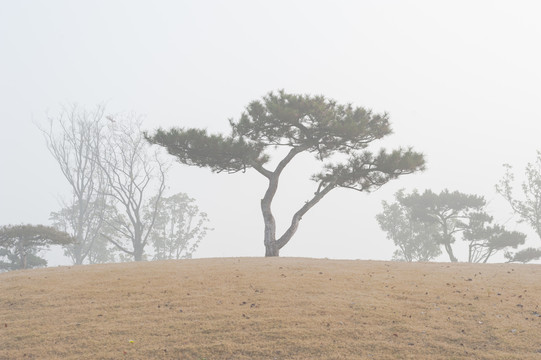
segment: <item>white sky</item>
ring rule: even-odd
[[[439,191],[444,188],[483,195],[489,200],[497,221],[504,222],[510,218],[510,210],[494,191],[494,185],[503,173],[502,163],[512,163],[520,174],[527,162],[533,161],[540,146],[541,112],[539,105],[541,90],[541,3],[534,1],[130,1],[5,1],[0,3],[0,224],[48,223],[49,212],[59,210],[58,198],[69,194],[69,188],[35,124],[59,112],[60,105],[75,102],[88,107],[105,102],[109,113],[134,112],[145,116],[145,127],[203,127],[212,132],[228,131],[227,118],[237,118],[248,103],[272,90],[323,95],[390,114],[395,134],[373,147],[411,146],[427,155],[428,170],[422,174],[403,177],[368,195],[346,190],[334,190],[305,216],[296,235],[280,255],[362,259],[390,259],[395,248],[379,228],[374,217],[381,209],[381,200],[392,200],[394,192],[401,188]],[[253,172],[234,175],[216,175],[207,170],[175,165],[170,182],[171,192],[184,191],[197,200],[200,208],[208,213],[214,229],[202,243],[195,257],[263,256],[263,225],[258,203],[266,187],[265,179]],[[296,168],[285,173],[274,206],[279,229],[284,229],[293,213],[315,191],[308,175],[317,171],[307,159],[298,159]],[[539,247],[541,242],[529,229],[510,220],[506,226],[529,233],[528,245]],[[466,255],[457,242],[457,256],[463,261]],[[52,256],[51,265],[65,262],[58,256]]]

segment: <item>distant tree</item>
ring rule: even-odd
[[[393,241],[398,248],[395,252],[393,257],[395,260],[414,261],[429,261],[435,258],[441,254],[440,245],[432,238],[438,233],[437,224],[422,222],[412,214],[412,209],[401,204],[401,201],[405,198],[404,190],[400,190],[395,195],[396,202],[391,204],[385,201],[382,202],[383,208],[383,212],[377,215],[376,217],[381,229],[387,233],[387,238]]]
[[[486,203],[482,196],[464,194],[457,191],[453,192],[445,190],[437,194],[428,189],[422,195],[415,191],[401,200],[401,204],[411,209],[413,215],[420,221],[437,226],[439,232],[433,237],[437,242],[443,246],[449,257],[452,262],[458,261],[453,252],[452,245],[456,240],[455,235],[467,229],[469,225],[468,220],[471,213],[478,212],[482,210]]]
[[[104,197],[100,197],[98,201],[104,201],[103,204],[90,204],[88,208],[99,212],[99,216],[89,213],[87,218],[85,235],[83,243],[73,244],[64,245],[65,255],[71,258],[74,264],[78,264],[80,259],[80,255],[84,254],[84,259],[90,264],[113,262],[115,261],[115,249],[111,248],[110,243],[101,233],[110,234],[115,232],[109,225],[107,220],[113,218],[118,215],[116,208],[105,203],[108,200]],[[78,212],[79,207],[77,203],[71,206],[63,208],[57,212],[51,212],[50,217],[53,226],[57,229],[67,233],[76,238],[79,221]],[[84,249],[83,248],[82,244],[87,244],[84,253],[80,250]]]
[[[515,195],[513,190],[514,176],[511,165],[504,164],[506,171],[503,177],[496,186],[497,192],[503,196],[509,203],[514,213],[519,216],[519,222],[523,222],[532,227],[541,240],[541,152],[538,151],[535,163],[528,163],[525,170],[526,179],[522,184],[523,199],[519,200]]]
[[[290,240],[295,233],[303,216],[327,194],[335,188],[346,188],[366,192],[379,188],[390,180],[405,174],[410,174],[424,169],[424,159],[422,154],[414,152],[410,149],[399,149],[389,153],[383,150],[375,154],[365,150],[372,142],[392,133],[387,114],[379,115],[360,107],[354,107],[350,104],[341,105],[322,96],[294,95],[281,91],[277,93],[271,92],[260,101],[252,101],[237,122],[230,120],[231,134],[227,136],[207,134],[206,130],[173,128],[167,131],[160,129],[147,139],[152,143],[162,145],[183,164],[208,168],[215,172],[237,173],[251,167],[268,180],[268,187],[261,201],[261,208],[265,227],[264,234],[265,256],[279,256],[279,252]],[[309,199],[294,213],[290,225],[282,235],[277,237],[275,220],[271,207],[282,172],[296,156],[303,153],[311,154],[320,161],[330,160],[321,171],[311,177],[317,183],[313,197]],[[266,150],[279,148],[289,149],[272,171],[267,165],[270,157]]]
[[[195,200],[182,193],[179,193],[169,197],[162,197],[158,210],[153,231],[151,232],[150,239],[154,248],[154,260],[177,259],[183,259],[190,258],[197,248],[199,243],[210,229],[206,226],[208,222],[207,214],[199,211],[199,208],[195,204]],[[152,216],[151,212],[146,214],[148,219]],[[155,200],[154,198],[150,200],[150,204],[154,204]]]
[[[0,227],[0,260],[0,270],[10,270],[25,269],[37,267],[42,267],[47,265],[47,261],[39,256],[40,251],[48,248],[52,245],[65,245],[73,242],[74,240],[71,236],[66,233],[58,231],[55,228],[41,225],[8,225]]]
[[[51,217],[59,229],[68,232],[77,240],[73,243],[67,244],[65,248],[68,255],[76,265],[88,262],[90,254],[105,252],[105,242],[99,241],[106,203],[104,196],[106,185],[98,164],[101,148],[101,143],[104,127],[104,106],[97,106],[94,110],[88,111],[75,105],[64,109],[58,117],[50,118],[48,127],[42,130],[46,140],[48,149],[58,164],[64,176],[71,188],[72,195],[60,211],[51,213]]]
[[[524,243],[526,239],[526,235],[516,231],[507,231],[503,226],[495,224],[491,225],[493,218],[484,212],[477,212],[469,215],[468,224],[463,233],[463,239],[468,242],[468,261],[476,263],[486,263],[490,257],[498,252],[511,248],[516,248]]]
[[[442,244],[452,262],[458,261],[453,251],[452,246],[458,234],[462,234],[462,239],[468,243],[468,262],[487,262],[489,258],[498,252],[510,248],[515,248],[525,242],[526,235],[515,231],[507,231],[503,226],[493,223],[493,218],[484,211],[486,203],[483,197],[445,190],[437,194],[428,189],[421,195],[416,189],[411,195],[404,195],[401,191],[397,196],[396,208],[402,207],[402,211],[410,215],[414,222],[421,222],[430,227],[423,229],[430,233],[425,236],[438,246]],[[402,223],[394,221],[389,217],[386,228],[397,233],[402,229]]]
[[[145,254],[145,248],[149,243],[149,237],[153,230],[165,188],[166,174],[168,167],[167,163],[161,159],[158,149],[153,149],[145,139],[141,130],[141,120],[133,116],[128,116],[111,120],[107,127],[107,132],[103,139],[103,149],[100,153],[99,164],[107,182],[106,195],[113,199],[116,205],[121,211],[116,215],[105,220],[112,232],[100,232],[106,238],[120,250],[128,255],[132,256],[135,261],[143,261]],[[148,203],[149,198],[155,199]]]
[[[507,252],[505,253],[505,257],[508,261],[509,262],[517,262],[526,263],[531,261],[538,260],[541,258],[541,249],[538,248],[538,249],[530,247],[525,249],[524,249],[513,254],[514,253]]]

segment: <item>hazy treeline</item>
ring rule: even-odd
[[[136,115],[106,116],[104,106],[98,106],[90,110],[73,105],[64,109],[60,115],[49,119],[48,124],[40,128],[46,140],[46,146],[56,161],[71,190],[71,196],[63,200],[60,208],[49,214],[54,229],[69,236],[70,240],[55,241],[46,233],[50,228],[31,226],[4,226],[0,232],[0,268],[5,270],[46,266],[46,261],[38,255],[52,245],[62,245],[66,256],[75,264],[87,264],[122,261],[156,260],[190,258],[209,229],[207,215],[198,208],[194,199],[183,193],[166,195],[167,175],[170,165],[159,148],[150,145],[145,139],[141,127],[141,121]],[[34,232],[44,232],[36,237]],[[21,258],[33,260],[22,262]]]
[[[171,156],[185,165],[207,168],[214,172],[234,173],[253,169],[268,180],[268,187],[261,201],[264,231],[265,256],[276,256],[295,234],[303,216],[332,190],[342,188],[368,193],[402,176],[426,170],[424,155],[408,147],[374,152],[367,149],[372,142],[384,138],[392,132],[388,114],[375,114],[364,108],[336,102],[323,96],[297,95],[280,91],[270,93],[248,105],[238,120],[229,119],[231,134],[208,134],[205,129],[158,129],[152,135],[142,132],[140,118],[133,114],[110,116],[102,105],[89,110],[73,105],[64,109],[59,116],[50,118],[47,125],[40,128],[45,138],[47,148],[57,163],[71,191],[71,196],[63,200],[60,208],[49,213],[52,227],[25,225],[0,227],[0,270],[47,266],[40,253],[53,245],[61,245],[74,264],[190,258],[208,231],[208,217],[187,194],[166,194]],[[501,252],[508,261],[526,262],[541,258],[541,249],[520,247],[526,242],[526,234],[509,230],[494,221],[483,196],[446,190],[436,193],[428,189],[396,192],[393,202],[383,201],[383,210],[376,218],[381,228],[397,247],[393,259],[405,261],[430,261],[445,253],[451,262],[463,261],[485,263]],[[310,154],[323,165],[312,177],[315,193],[293,215],[290,225],[282,235],[277,234],[272,205],[282,172],[296,156],[303,153]],[[532,227],[541,239],[541,152],[537,160],[526,167],[521,196],[515,193],[513,168],[506,164],[506,172],[496,186],[497,192],[506,199],[520,221]],[[468,251],[467,258],[459,259],[454,253],[456,240],[465,241]],[[271,155],[282,156],[274,167],[270,168]]]
[[[452,262],[458,261],[453,252],[453,244],[458,239],[466,242],[468,250],[468,262],[485,263],[498,252],[503,252],[505,259],[510,262],[528,262],[541,259],[541,248],[519,248],[526,242],[526,235],[516,231],[510,231],[500,224],[495,224],[492,217],[486,209],[487,205],[484,197],[445,190],[437,194],[428,189],[421,193],[416,190],[409,194],[400,189],[395,195],[395,201],[391,203],[383,201],[383,212],[377,215],[376,218],[382,230],[386,232],[388,238],[397,246],[393,259],[405,261],[429,261],[440,255],[443,248]],[[516,194],[514,190],[515,177],[509,164],[504,165],[506,172],[495,187],[498,194],[504,197],[517,217],[519,222],[529,225],[541,239],[541,153],[538,151],[536,161],[527,165],[525,171],[525,179],[521,185],[521,195]]]

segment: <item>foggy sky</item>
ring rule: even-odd
[[[238,118],[247,104],[272,90],[325,95],[338,101],[389,113],[395,134],[374,144],[371,149],[411,146],[427,155],[427,172],[405,176],[368,195],[348,190],[335,190],[304,216],[298,231],[280,255],[360,259],[390,259],[395,248],[379,228],[374,217],[381,209],[381,200],[389,200],[399,188],[441,191],[445,188],[486,196],[496,221],[529,234],[527,245],[539,247],[541,242],[527,226],[516,224],[506,203],[494,192],[494,185],[503,174],[502,163],[511,163],[522,178],[523,167],[541,150],[541,112],[539,101],[541,88],[540,5],[535,1],[204,1],[21,1],[0,1],[0,225],[25,223],[48,224],[49,213],[60,209],[59,198],[68,196],[70,190],[35,123],[45,123],[47,116],[57,116],[62,104],[76,103],[89,107],[105,102],[108,115],[131,111],[144,116],[145,129],[174,126],[207,128],[211,132],[228,131],[228,118]],[[194,257],[263,256],[263,224],[258,203],[266,188],[265,179],[253,171],[234,175],[213,174],[209,171],[176,164],[170,176],[170,194],[181,191],[196,199],[200,209],[207,212],[214,229],[202,242]],[[319,170],[308,158],[300,158],[285,172],[273,206],[280,233],[287,226],[292,215],[316,189],[308,177]],[[465,261],[465,254],[456,243],[458,258]],[[50,265],[65,263],[59,256],[52,258]]]

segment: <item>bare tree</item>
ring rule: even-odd
[[[108,184],[107,195],[114,199],[120,212],[117,216],[107,220],[108,224],[115,233],[103,234],[106,238],[120,250],[133,257],[136,262],[144,259],[144,251],[155,223],[160,203],[165,187],[165,181],[168,165],[160,157],[159,149],[151,146],[145,139],[141,130],[141,120],[132,115],[117,119],[109,118],[108,130],[107,135],[104,139],[104,147],[100,157],[100,165]],[[147,206],[147,201],[152,198],[154,200]]]
[[[89,223],[88,227],[99,231],[94,234],[92,246],[89,247],[86,256],[86,262],[91,264],[115,262],[116,249],[106,238],[101,235],[103,233],[112,233],[113,231],[109,229],[108,224],[105,220],[116,215],[116,208],[110,204],[104,203],[108,198],[102,195],[98,201],[103,202],[98,204],[90,204],[90,208],[97,212],[96,214],[89,214],[88,218],[93,218],[95,222]],[[51,212],[50,217],[53,226],[58,230],[73,234],[77,224],[77,215],[78,203],[70,207],[65,207],[56,212]],[[71,246],[65,247],[65,255],[70,256],[75,263],[74,253]]]
[[[61,230],[69,233],[76,241],[72,244],[66,245],[65,250],[67,255],[78,265],[89,260],[88,255],[93,251],[104,251],[104,249],[96,249],[105,245],[97,241],[103,224],[105,206],[105,200],[104,196],[106,183],[102,176],[98,162],[100,151],[100,142],[104,128],[104,106],[98,105],[93,110],[88,111],[76,105],[72,105],[63,109],[59,116],[49,118],[49,125],[46,129],[40,128],[45,137],[48,149],[58,164],[72,191],[72,197],[62,204],[63,209],[56,213],[51,213],[51,217],[57,227]]]

